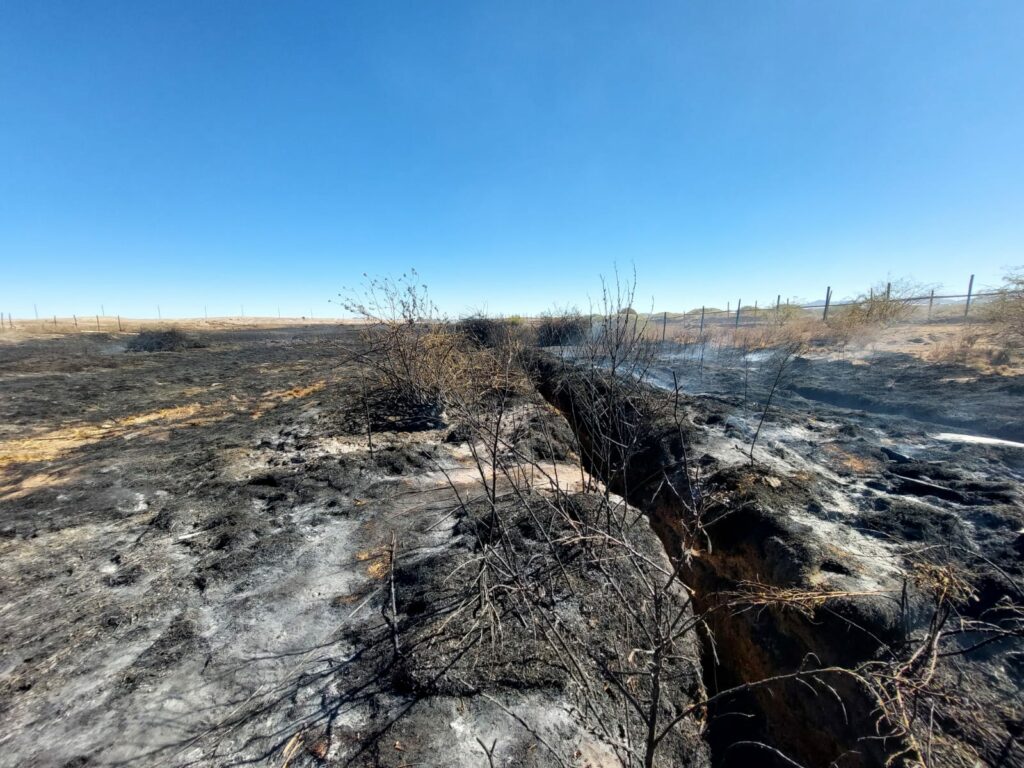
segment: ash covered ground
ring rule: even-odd
[[[658,355],[648,379],[662,389],[683,388],[711,484],[730,496],[723,512],[752,507],[764,516],[750,522],[753,529],[766,517],[781,526],[748,543],[729,542],[731,533],[719,532],[718,546],[736,547],[743,557],[724,557],[711,576],[714,583],[724,576],[781,587],[860,595],[842,618],[852,629],[837,636],[822,628],[831,618],[815,612],[820,631],[800,649],[847,665],[854,660],[845,651],[862,646],[853,656],[881,658],[909,642],[907,594],[922,586],[920,574],[939,567],[957,575],[962,592],[941,633],[945,644],[931,678],[937,695],[924,707],[923,719],[931,718],[929,765],[1024,765],[1024,647],[1020,633],[1020,610],[1024,596],[1024,381],[1019,372],[984,370],[962,364],[924,360],[910,350],[805,351],[789,359],[784,351],[667,345]],[[921,597],[918,633],[932,616],[929,597]],[[781,632],[807,637],[807,626],[787,626]],[[978,630],[989,621],[1002,628]],[[793,668],[802,661],[795,655],[788,661]],[[738,648],[734,661],[750,651]]]
[[[619,765],[614,745],[643,736],[615,730],[622,700],[581,707],[565,662],[508,615],[501,642],[480,633],[476,616],[446,622],[446,610],[479,591],[479,579],[465,579],[487,517],[480,509],[478,469],[458,424],[366,400],[366,373],[347,354],[357,342],[353,327],[197,333],[202,344],[167,352],[126,353],[127,337],[97,334],[25,339],[0,346],[0,722],[0,765],[483,765],[493,744],[493,765]],[[699,362],[692,349],[668,346],[651,373],[655,385],[682,384],[686,417],[708,492],[726,509],[758,510],[748,536],[770,516],[772,525],[760,540],[715,541],[726,557],[700,586],[755,581],[852,593],[887,593],[842,613],[894,634],[900,614],[892,608],[920,554],[941,548],[963,565],[971,592],[969,621],[1020,597],[1024,551],[1022,379],[903,355],[809,355],[790,361],[758,437],[753,470],[748,455],[779,360],[771,351],[744,356],[727,348]],[[1024,656],[1016,636],[944,660],[939,670],[963,696],[937,717],[980,707],[985,725],[945,723],[936,742],[937,765],[1019,765]],[[538,597],[552,603],[575,657],[601,664],[595,649],[614,644],[617,601],[608,599],[609,586],[630,587],[627,573],[571,571],[563,594],[545,568],[563,567],[578,555],[569,538],[556,563],[543,562],[539,537],[517,498],[505,507],[522,552],[536,551]],[[701,665],[697,639],[684,653],[668,706],[677,712],[712,687],[803,663],[793,649],[724,640],[719,662]],[[550,465],[568,494],[591,487],[575,462],[573,436],[559,414],[534,394],[516,399],[522,444]],[[666,765],[708,765],[715,729],[686,720],[659,758]],[[878,653],[878,646],[856,632],[806,642],[823,656]],[[636,544],[652,562],[667,562],[666,551],[634,509]],[[768,752],[717,746],[720,765],[771,764]],[[805,640],[809,627],[794,620],[782,629]],[[966,630],[953,641],[968,649],[979,639]],[[788,722],[770,718],[759,739]]]
[[[478,470],[457,425],[366,398],[367,377],[347,352],[359,343],[352,328],[198,333],[199,344],[176,344],[173,352],[126,352],[126,337],[90,335],[29,339],[2,346],[0,557],[0,765],[92,766],[135,765],[473,765],[593,765],[618,765],[613,743],[642,738],[617,725],[622,704],[593,697],[581,708],[563,664],[500,592],[480,597],[479,543],[487,534]],[[610,598],[609,579],[628,593],[637,574],[608,562],[599,573],[580,563],[578,543],[569,535],[550,545],[527,516],[532,490],[497,498],[528,577],[528,597],[548,604],[551,629],[583,668],[602,662],[587,650],[613,646],[623,604]],[[561,494],[578,510],[592,502],[575,494],[579,469],[568,462],[571,437],[562,419],[534,393],[515,400],[516,440],[553,472],[562,471]],[[696,638],[680,654],[676,685],[665,701],[681,706],[702,695]],[[707,765],[707,747],[689,721],[666,738],[663,752],[680,765]],[[629,509],[633,546],[653,568],[671,568],[645,517]],[[550,547],[558,546],[558,574],[551,575]],[[546,476],[538,476],[537,504],[542,506]]]

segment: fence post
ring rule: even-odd
[[[886,301],[890,300],[891,294],[891,282],[887,282],[885,298],[886,298]]]
[[[830,286],[827,287],[824,309],[823,314],[823,322],[827,321],[828,314],[832,292]]]
[[[122,332],[122,328],[121,319],[119,315],[117,315],[118,332]]]
[[[98,316],[97,314],[96,319],[97,332],[100,332],[101,328],[100,327],[99,314]]]
[[[964,314],[964,318],[967,318],[970,306],[972,296],[974,279],[975,275],[971,274],[967,293],[965,309]]]
[[[934,287],[930,292],[928,308],[928,320],[930,320],[932,316],[932,312],[934,297]]]
[[[664,343],[666,339],[667,325],[667,310],[663,314],[663,326],[662,339],[662,343]]]
[[[701,313],[700,324],[700,328],[699,333],[702,337],[704,332],[705,314],[705,308],[706,307],[702,306]]]
[[[740,320],[741,304],[742,300],[740,299],[737,304],[737,308],[735,320],[735,327],[738,328]]]
[[[73,314],[73,317],[74,325],[76,329],[78,328],[77,317],[77,316]]]

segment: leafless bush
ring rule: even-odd
[[[907,319],[913,315],[914,309],[913,299],[922,295],[928,290],[925,286],[906,280],[901,280],[896,282],[875,284],[869,291],[860,295],[850,305],[837,307],[832,311],[828,319],[831,326],[838,329],[854,332],[872,327],[884,326]]]
[[[999,295],[992,300],[983,305],[982,316],[996,325],[998,338],[1006,352],[1018,352],[1024,345],[1024,268],[1019,268],[1004,277]]]
[[[694,629],[704,619],[693,609],[692,597],[678,576],[679,567],[672,568],[650,549],[651,533],[641,513],[610,494],[575,496],[563,491],[556,467],[519,452],[514,441],[519,417],[506,399],[496,399],[489,410],[476,408],[470,415],[475,436],[472,451],[490,513],[478,530],[477,583],[486,587],[472,606],[488,638],[509,634],[500,626],[503,614],[525,616],[573,685],[569,688],[580,711],[586,714],[595,731],[613,748],[624,766],[652,766],[663,745],[674,738],[683,718],[674,719],[676,701],[688,691],[703,699],[697,665]],[[524,547],[519,524],[505,516],[525,514],[548,547],[547,561],[555,566],[539,591],[537,577],[530,577],[538,558]],[[607,690],[614,689],[624,702],[618,722],[609,722]],[[566,623],[562,617],[563,602],[590,619],[589,624]],[[548,486],[538,493],[529,477],[545,477]],[[499,503],[502,496],[513,497],[515,513]]]
[[[536,327],[537,345],[541,347],[573,345],[581,341],[589,333],[590,323],[576,309],[567,309],[544,314],[538,322]]]
[[[497,348],[513,343],[527,345],[531,343],[533,335],[532,330],[520,317],[500,318],[488,317],[478,314],[460,320],[454,323],[455,330],[480,347]]]
[[[788,302],[768,311],[772,322],[776,325],[783,325],[799,323],[810,319],[807,311],[797,304]]]
[[[412,270],[398,279],[365,277],[366,281],[361,289],[348,291],[340,296],[340,303],[347,310],[367,322],[361,336],[366,351],[357,353],[377,374],[382,385],[404,400],[417,405],[435,405],[443,402],[451,391],[465,381],[465,371],[471,364],[465,353],[464,338],[440,312],[430,298],[426,285],[419,283],[416,271]]]

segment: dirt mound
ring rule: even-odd
[[[126,352],[158,352],[179,351],[194,348],[199,348],[206,345],[177,329],[162,331],[142,331],[126,345]]]

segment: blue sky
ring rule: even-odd
[[[971,272],[985,285],[1024,260],[1024,5],[1015,1],[599,2],[341,2],[3,0],[0,7],[0,310],[20,316],[98,312],[140,316],[221,314],[337,314],[329,299],[364,272],[397,274],[416,266],[446,311],[534,312],[556,304],[586,304],[602,273],[637,267],[640,295],[658,309],[792,296],[816,300],[830,284],[840,297],[892,276],[963,289]]]

